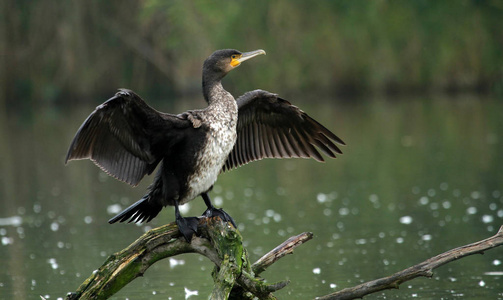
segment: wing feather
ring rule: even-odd
[[[162,158],[163,150],[169,145],[175,143],[176,135],[170,135],[175,127],[180,128],[190,125],[190,121],[178,116],[158,112],[149,106],[138,96],[132,91],[121,89],[117,94],[95,109],[83,123],[76,134],[69,148],[65,162],[81,159],[90,159],[105,172],[117,179],[136,186],[144,176],[152,172]]]
[[[336,144],[345,145],[339,137],[294,105],[274,94],[261,90],[256,90],[244,94],[236,100],[239,108],[237,131],[237,141],[224,166],[223,171],[238,167],[247,163],[265,158],[290,158],[294,157],[313,158],[318,161],[325,161],[320,151],[329,157],[335,158],[337,154],[343,154]]]

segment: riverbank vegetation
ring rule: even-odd
[[[337,1],[228,1],[215,3],[210,1],[72,1],[58,2],[41,0],[37,1],[7,1],[0,3],[0,103],[16,106],[21,102],[51,102],[105,99],[121,87],[131,88],[148,98],[171,98],[175,95],[199,95],[201,62],[217,48],[236,48],[245,51],[263,48],[269,55],[247,67],[247,71],[225,80],[232,82],[228,89],[237,93],[254,88],[262,88],[277,92],[298,91],[346,96],[376,94],[412,94],[436,92],[503,93],[503,4],[498,1]]]

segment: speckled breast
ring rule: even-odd
[[[237,112],[234,114],[221,115],[206,123],[209,127],[207,138],[204,146],[196,159],[197,163],[195,168],[196,172],[189,178],[188,183],[189,189],[187,195],[180,202],[180,204],[186,203],[196,197],[200,194],[209,190],[216,181],[218,176],[222,169],[224,164],[236,141],[237,133],[236,135]]]

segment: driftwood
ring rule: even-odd
[[[398,289],[399,285],[405,282],[418,277],[433,277],[433,270],[443,265],[470,255],[477,254],[481,254],[485,251],[503,244],[503,226],[501,226],[498,232],[493,236],[489,238],[470,244],[453,249],[438,255],[418,264],[396,273],[390,276],[366,282],[351,288],[346,288],[342,290],[325,296],[317,297],[318,300],[328,300],[357,299],[369,294],[388,289]]]
[[[208,257],[216,266],[212,274],[215,285],[211,295],[211,299],[276,299],[271,293],[286,286],[289,281],[284,281],[272,284],[266,284],[258,275],[279,259],[287,254],[292,253],[294,248],[311,239],[313,233],[303,233],[288,240],[265,255],[252,265],[249,261],[246,250],[242,244],[242,238],[238,230],[216,218],[211,219],[200,218],[198,229],[199,237],[194,236],[191,242],[187,243],[178,230],[176,224],[172,223],[150,230],[125,249],[110,256],[100,268],[95,272],[79,287],[75,293],[70,293],[66,296],[66,300],[83,299],[107,299],[134,279],[142,275],[153,264],[159,260],[184,253],[197,253]]]
[[[137,277],[142,276],[147,269],[158,260],[184,253],[196,253],[206,256],[216,265],[212,274],[215,286],[209,299],[276,299],[272,293],[288,285],[288,280],[272,284],[266,284],[258,275],[282,257],[293,252],[294,248],[313,238],[311,233],[304,233],[290,238],[254,263],[250,264],[246,250],[242,244],[242,237],[236,229],[223,222],[218,218],[209,219],[201,218],[198,226],[199,237],[194,237],[190,243],[186,242],[179,232],[175,224],[171,223],[149,231],[125,249],[109,257],[101,267],[95,272],[79,287],[75,293],[70,293],[66,296],[65,300],[84,299],[107,299]],[[420,276],[431,277],[433,269],[450,262],[472,254],[480,253],[503,244],[503,225],[496,235],[487,239],[471,244],[450,250],[390,276],[368,282],[327,295],[316,298],[325,300],[330,299],[352,299],[361,298],[366,295],[387,289],[394,289],[404,282]]]

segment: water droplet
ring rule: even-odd
[[[348,215],[350,212],[351,211],[347,208],[343,208],[345,207],[339,209],[339,215],[344,216]]]
[[[317,202],[320,203],[325,203],[327,200],[327,195],[322,193],[318,193],[316,199],[317,197]]]
[[[311,271],[315,274],[320,274],[321,273],[321,269],[319,268],[315,268]]]
[[[119,204],[112,204],[107,207],[107,213],[112,215],[117,214],[122,211],[122,206]]]
[[[197,295],[198,295],[198,291],[196,290],[193,291],[188,289],[187,287],[184,287],[185,293],[185,299],[187,299],[192,296]]]
[[[41,205],[39,204],[34,204],[33,207],[33,211],[36,213],[40,213],[41,211]]]
[[[494,271],[490,272],[485,272],[484,275],[495,276],[503,276],[503,271]]]
[[[379,199],[377,195],[376,194],[372,194],[369,196],[369,200],[373,203],[377,202]]]
[[[358,245],[362,245],[367,243],[366,239],[358,239],[354,242]]]
[[[55,258],[50,258],[46,261],[51,265],[51,268],[55,270],[55,269],[59,269],[57,268],[59,267]]]
[[[87,224],[88,224],[92,223],[93,219],[91,216],[87,216],[84,218],[84,222]]]
[[[476,213],[477,213],[477,208],[475,207],[470,207],[467,209],[467,213],[472,215]]]
[[[276,213],[275,213],[273,217],[274,221],[278,223],[279,222],[283,219],[282,218],[280,214]]]
[[[419,200],[419,202],[421,205],[425,205],[429,203],[429,198],[425,196],[421,197]]]
[[[2,245],[8,245],[13,243],[13,239],[9,237],[2,237],[1,241]]]
[[[50,229],[55,232],[56,230],[57,232],[59,228],[59,224],[56,222],[52,222],[50,226]]]
[[[494,218],[492,215],[483,215],[482,218],[483,223],[487,223],[485,224],[493,222]]]
[[[186,203],[186,204],[179,206],[179,210],[182,215],[185,214],[186,214],[190,211],[191,205],[190,203]]]
[[[480,287],[484,287],[485,286],[485,282],[482,280],[481,281],[480,280],[478,284]]]
[[[404,216],[400,218],[399,221],[399,222],[403,224],[407,224],[407,225],[412,223],[413,222],[413,218],[410,216]]]
[[[22,223],[22,218],[19,216],[11,216],[13,217],[1,218],[0,219],[0,226],[20,226]]]
[[[183,260],[179,260],[172,258],[169,259],[170,268],[174,268],[176,266],[180,265],[184,265],[185,263],[185,261]]]
[[[215,197],[214,198],[214,203],[217,207],[221,207],[222,206],[224,202],[222,197],[221,196],[217,196]]]
[[[422,236],[421,239],[425,241],[429,241],[433,238],[432,237],[430,234],[426,234]]]
[[[496,259],[491,263],[495,266],[497,266],[501,265],[501,261],[497,259]]]

